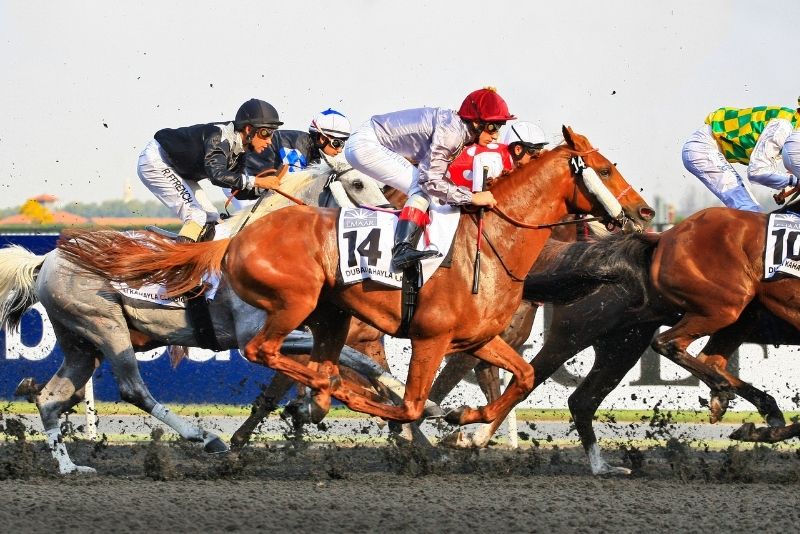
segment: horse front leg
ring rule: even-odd
[[[402,402],[398,407],[375,401],[350,389],[345,385],[333,391],[333,396],[346,404],[351,409],[393,421],[404,423],[409,423],[420,418],[425,407],[434,377],[444,357],[445,352],[449,344],[449,339],[438,338],[419,340],[412,340],[412,353],[405,390]]]
[[[782,426],[784,422],[783,415],[773,397],[743,381],[723,368],[717,367],[713,364],[723,365],[719,362],[727,363],[727,359],[717,360],[711,355],[706,355],[697,358],[688,353],[686,349],[696,339],[709,332],[713,335],[719,331],[717,323],[708,318],[692,315],[687,313],[674,327],[656,336],[651,345],[654,350],[680,366],[688,370],[706,384],[713,392],[731,390],[755,406],[761,415],[773,426]]]
[[[449,423],[463,425],[474,423],[492,423],[499,418],[503,419],[507,414],[533,390],[534,380],[534,369],[512,348],[500,337],[496,336],[482,347],[473,352],[474,355],[491,365],[504,369],[512,373],[514,378],[499,398],[483,407],[476,409],[464,407],[450,412],[444,417]]]
[[[746,332],[740,328],[729,327],[713,334],[702,351],[697,357],[698,360],[716,369],[719,374],[728,380],[741,396],[753,404],[770,427],[781,427],[785,425],[785,418],[774,397],[743,381],[728,371],[727,367],[730,356],[742,343],[746,337]],[[712,423],[719,422],[727,410],[728,402],[735,396],[731,390],[712,390],[709,405]]]

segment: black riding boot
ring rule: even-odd
[[[402,219],[398,221],[395,232],[395,244],[392,250],[392,258],[391,262],[392,268],[396,271],[401,271],[419,261],[423,259],[440,256],[441,254],[436,251],[420,251],[415,248],[422,232],[422,228],[410,220]]]
[[[199,242],[209,241],[213,241],[215,236],[215,228],[218,222],[214,221],[215,222],[206,222],[197,240]]]

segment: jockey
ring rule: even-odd
[[[270,145],[273,133],[282,123],[275,108],[267,102],[252,98],[240,106],[234,121],[227,123],[211,123],[158,131],[139,156],[137,172],[144,185],[166,206],[175,212],[184,223],[178,235],[180,241],[195,241],[212,238],[214,225],[218,222],[219,214],[198,182],[208,178],[214,185],[240,190],[251,190],[255,188],[270,189],[279,185],[276,177],[255,177],[245,171],[243,154],[248,151],[261,153]]]
[[[526,164],[533,159],[538,158],[550,142],[544,131],[538,126],[530,122],[518,121],[513,124],[506,127],[503,137],[503,142],[507,147],[516,168]]]
[[[457,112],[442,108],[418,108],[374,116],[354,132],[345,148],[345,158],[354,168],[408,195],[408,199],[401,213],[396,229],[392,265],[395,271],[400,271],[422,259],[438,255],[436,251],[417,251],[415,247],[428,220],[427,210],[432,199],[440,205],[472,205],[493,207],[496,203],[491,191],[472,192],[471,188],[456,185],[446,177],[447,168],[465,146],[475,143],[486,145],[497,139],[501,126],[516,117],[510,114],[506,103],[492,87],[474,91],[468,95]],[[412,162],[418,162],[417,168]]]
[[[697,177],[728,207],[761,213],[761,208],[750,191],[750,181],[779,190],[785,187],[797,185],[797,175],[786,172],[780,165],[781,153],[788,136],[797,125],[800,117],[800,99],[798,99],[798,109],[762,106],[742,109],[732,108],[720,108],[706,116],[705,125],[692,134],[684,144],[682,154],[684,167]],[[742,178],[730,163],[738,163],[748,165],[746,178]]]
[[[252,153],[248,155],[247,169],[255,174],[266,169],[277,169],[282,165],[287,165],[289,173],[301,170],[325,157],[336,157],[343,151],[345,143],[350,136],[351,126],[346,116],[331,107],[313,116],[307,132],[295,130],[279,130],[274,134],[272,145],[261,154]]]

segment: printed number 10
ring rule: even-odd
[[[787,231],[785,228],[772,232],[772,234],[776,239],[773,258],[773,264],[780,264],[783,260],[785,256],[793,256],[797,253],[795,248],[799,232],[795,231],[790,231],[787,236]],[[784,255],[784,243],[786,248],[785,249],[786,253]]]

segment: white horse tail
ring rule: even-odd
[[[0,329],[16,330],[25,311],[39,301],[35,291],[35,286],[37,271],[44,261],[46,256],[39,256],[18,245],[12,245],[0,250]]]

